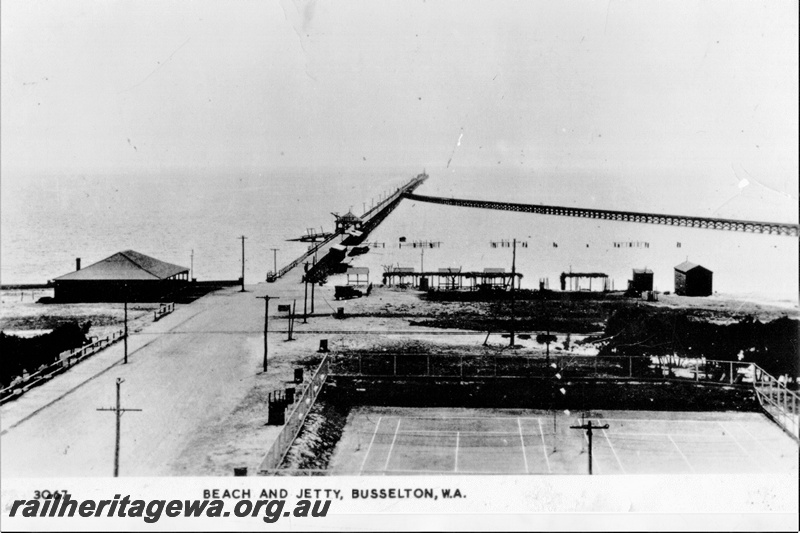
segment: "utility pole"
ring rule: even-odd
[[[273,275],[277,277],[277,254],[278,248],[270,248],[273,252]]]
[[[124,364],[128,364],[128,295],[128,288],[126,283],[124,286],[125,299],[124,302],[124,331],[123,335],[124,343]]]
[[[121,378],[116,378],[116,407],[112,408],[98,408],[97,411],[114,411],[116,414],[116,428],[115,445],[114,468],[114,477],[118,477],[119,471],[120,434],[121,426],[121,416],[123,412],[130,411],[142,411],[142,409],[130,408],[125,409],[121,408],[121,390],[120,392],[121,383],[125,381]]]
[[[312,279],[311,286],[311,313],[313,316],[315,309],[314,303],[315,299],[314,297],[315,287],[315,283]],[[313,260],[313,264],[312,269],[316,266],[316,253]]]
[[[511,280],[511,319],[510,338],[510,342],[509,346],[512,347],[514,346],[514,340],[515,334],[514,330],[515,310],[515,294],[516,272],[515,268],[516,246],[516,238],[513,241],[512,261]]]
[[[303,276],[304,284],[304,304],[303,308],[304,316],[303,323],[307,325],[307,319],[308,315],[307,310],[308,285],[308,276],[309,264],[307,260],[304,264],[304,271],[305,275]]]
[[[592,436],[593,434],[592,429],[608,429],[610,425],[606,424],[602,426],[593,426],[590,419],[588,423],[578,426],[570,426],[570,428],[575,429],[581,429],[586,430],[588,439],[588,461],[589,475],[592,475]]]
[[[241,238],[242,244],[242,275],[241,279],[242,283],[241,291],[239,292],[245,292],[245,287],[244,283],[245,275],[245,242],[246,237],[243,235],[239,238]]]
[[[265,299],[265,306],[264,329],[264,347],[263,368],[263,372],[266,373],[268,369],[268,313],[269,301],[272,299],[279,299],[279,297],[272,297],[265,295],[266,296],[256,298]]]
[[[293,340],[292,334],[293,332],[294,322],[296,311],[296,300],[293,301],[292,307],[290,313],[288,331],[288,342]]]

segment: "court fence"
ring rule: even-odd
[[[517,355],[395,353],[376,352],[378,353],[339,354],[330,356],[331,374],[346,376],[460,378],[466,379],[488,377],[551,377],[557,372],[563,379],[585,377],[606,378],[667,379],[685,379],[733,384],[752,382],[756,379],[755,368],[764,373],[757,365],[747,362],[669,357],[625,356],[552,355],[548,358]]]
[[[548,358],[514,355],[393,353],[376,353],[340,354],[330,356],[330,374],[335,376],[388,378],[393,379],[411,378],[470,379],[493,378],[540,378],[579,379],[583,378],[664,381],[689,381],[753,387],[760,405],[765,413],[788,434],[800,444],[800,395],[787,387],[785,380],[776,378],[754,363],[742,361],[729,361],[700,358],[683,358],[675,356],[593,356],[556,354]]]
[[[322,389],[329,375],[329,360],[326,355],[322,360],[309,381],[295,400],[294,406],[275,440],[259,466],[258,473],[262,475],[268,475],[277,473],[280,466],[293,443],[302,428],[306,418]]]

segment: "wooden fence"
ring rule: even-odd
[[[262,461],[257,473],[267,475],[276,473],[303,425],[306,418],[324,385],[329,373],[328,358],[325,356],[295,403],[291,412],[286,418],[286,422],[273,444]]]

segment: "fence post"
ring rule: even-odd
[[[463,354],[460,354],[460,362],[459,366],[460,370],[460,378],[464,379],[463,378]]]
[[[597,360],[597,356],[595,356],[594,359],[594,374],[596,377],[597,373],[597,367],[598,365]]]
[[[632,366],[632,356],[628,356],[629,368],[628,367],[629,373],[629,377],[633,377]]]
[[[788,389],[784,388],[783,393],[783,410],[785,415],[789,417],[790,414],[787,409],[787,399],[788,393],[787,395]]]
[[[431,372],[430,365],[430,354],[427,354],[426,357],[426,375],[429,376],[430,376]]]
[[[730,384],[733,384],[734,382],[733,371],[733,362],[729,362],[729,367],[730,375],[729,380]]]
[[[397,374],[397,356],[395,353],[393,356],[393,375],[396,376]]]
[[[359,354],[358,359],[358,372],[359,374],[363,374],[362,367],[362,356],[363,355]]]
[[[698,382],[699,382],[699,364],[697,363],[695,363],[694,367],[695,377],[695,381]]]

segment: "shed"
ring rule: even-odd
[[[350,229],[361,230],[362,226],[362,219],[354,214],[350,210],[344,215],[340,216],[334,212],[336,232],[339,233],[344,233]]]
[[[125,250],[88,266],[58,277],[54,279],[54,300],[64,302],[105,302],[134,301],[159,301],[188,284],[189,268],[165,262],[132,250]]]
[[[686,261],[674,267],[675,290],[675,294],[687,296],[708,296],[712,294],[712,282],[713,272],[699,265]]]
[[[647,268],[641,269],[635,269],[634,267],[633,271],[630,289],[638,294],[644,291],[653,291],[653,271]]]
[[[369,283],[369,268],[365,267],[349,267],[346,272],[347,276],[347,284],[349,285],[353,284],[360,285]]]

